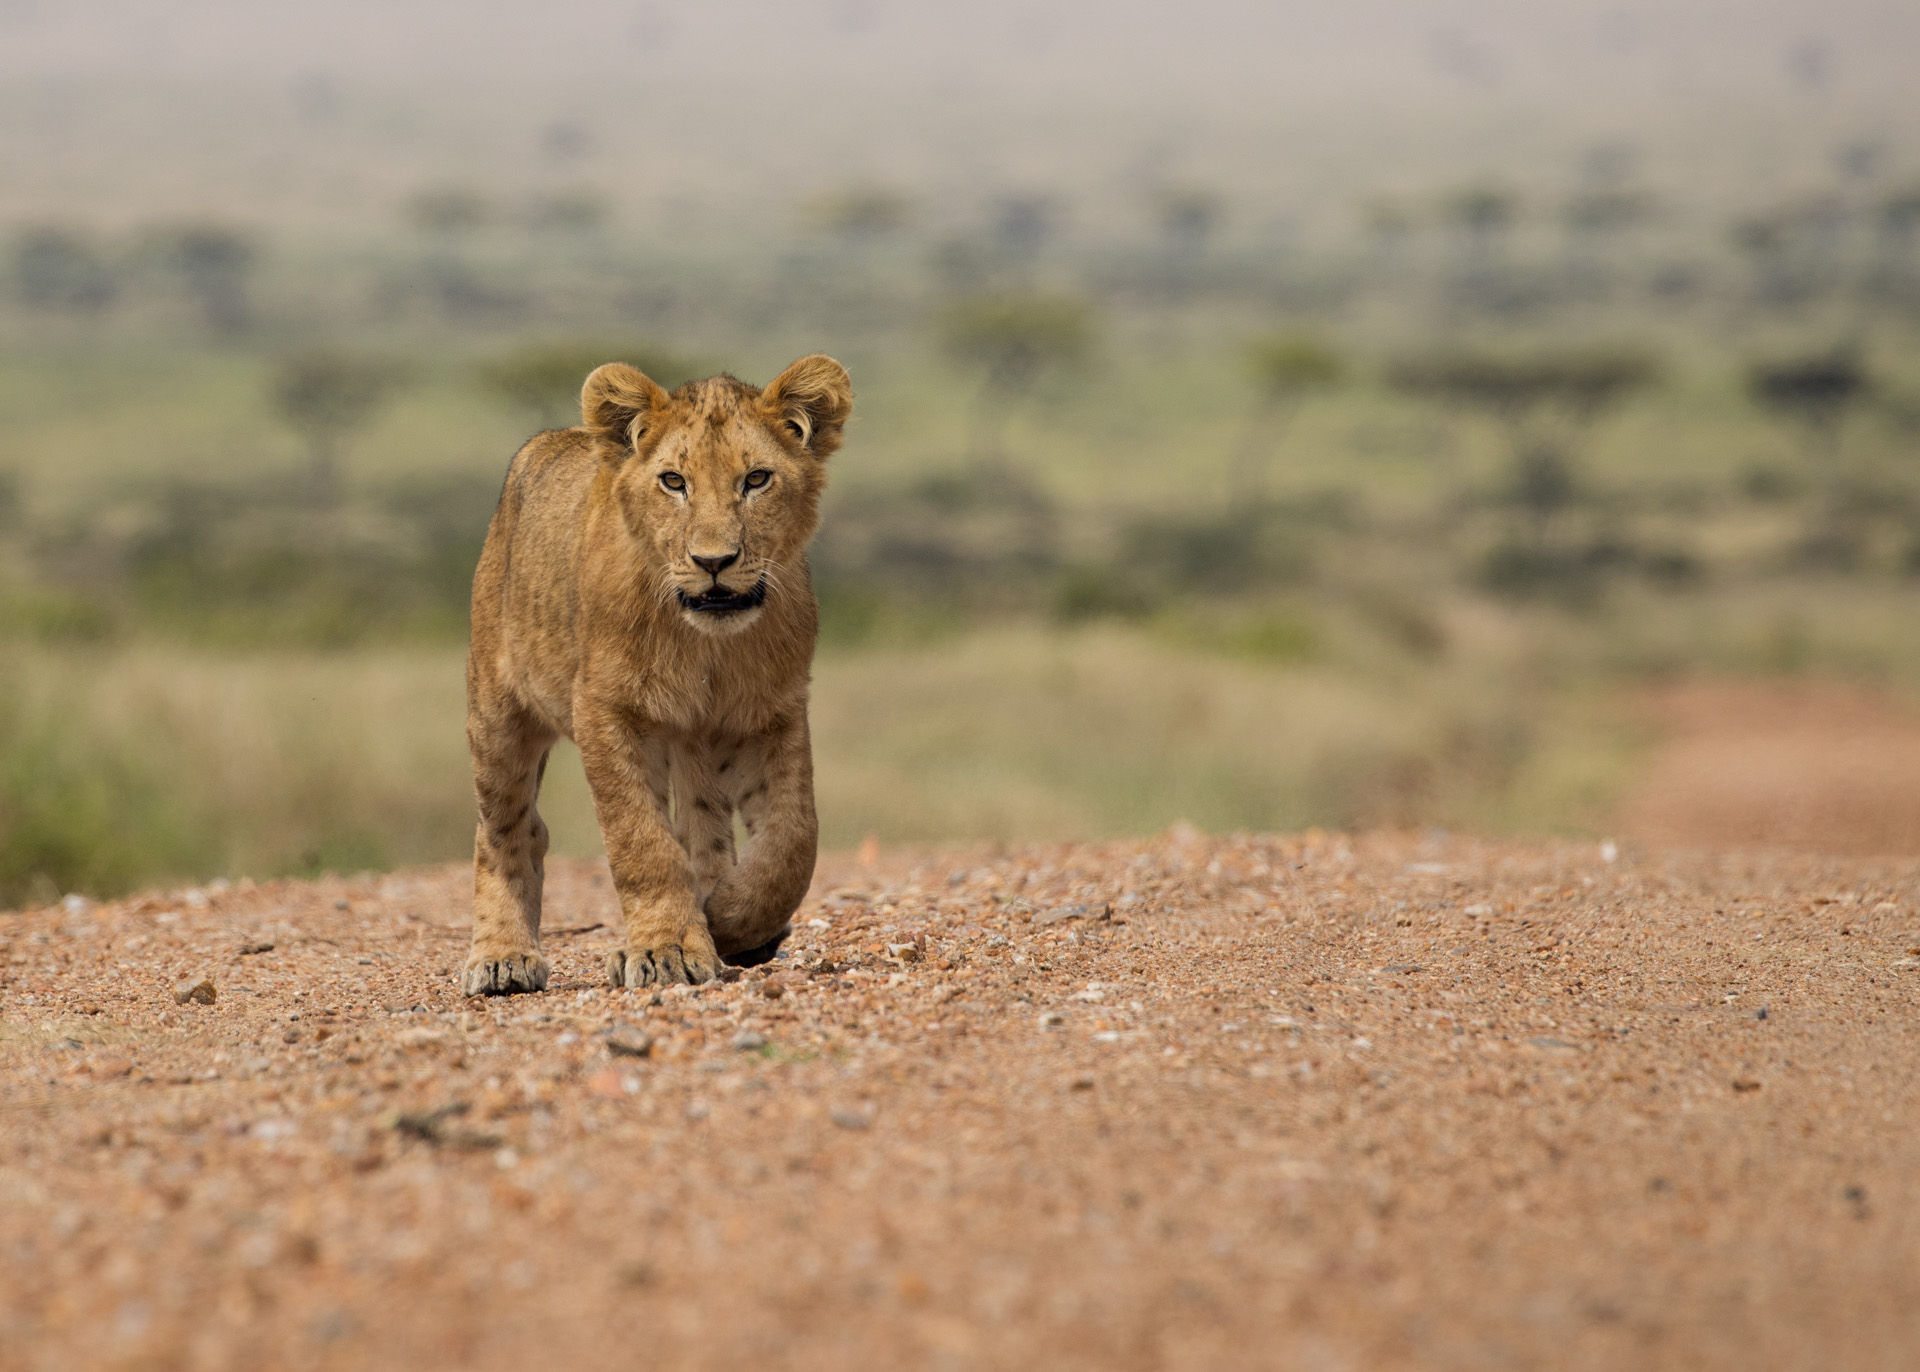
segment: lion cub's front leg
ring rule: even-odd
[[[576,736],[626,925],[626,944],[608,958],[612,984],[629,987],[704,982],[717,978],[722,966],[696,895],[688,855],[672,831],[668,815],[668,750],[659,735],[644,736],[626,719],[576,710]]]

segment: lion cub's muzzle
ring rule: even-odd
[[[723,618],[757,608],[764,604],[766,597],[766,583],[763,578],[746,591],[733,591],[716,583],[706,590],[697,594],[690,594],[682,588],[676,591],[681,608],[687,612]]]

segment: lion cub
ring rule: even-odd
[[[714,979],[724,959],[748,963],[771,957],[812,879],[817,842],[807,704],[818,617],[804,549],[816,528],[828,457],[839,447],[854,397],[846,369],[818,354],[798,360],[763,390],[724,375],[666,391],[634,367],[610,362],[585,379],[581,426],[538,434],[514,458],[475,574],[468,667],[468,732],[478,804],[473,945],[461,981],[466,995],[543,990],[550,975],[539,938],[546,830],[535,805],[549,750],[562,735],[578,744],[624,916],[625,942],[608,960],[612,983],[633,987]],[[735,853],[736,813],[747,839]]]

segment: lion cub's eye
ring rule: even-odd
[[[659,480],[666,489],[673,492],[684,492],[686,488],[686,482],[680,474],[672,472],[665,472],[660,475]]]
[[[755,490],[765,487],[770,481],[773,475],[771,471],[764,469],[755,469],[746,475],[744,485],[746,490]]]

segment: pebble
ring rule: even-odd
[[[198,1003],[204,1005],[213,1005],[217,998],[217,990],[212,977],[204,977],[188,978],[178,983],[174,989],[174,998],[178,1004]]]
[[[639,1086],[637,1079],[610,1068],[595,1072],[588,1080],[587,1089],[591,1095],[605,1099],[618,1099],[636,1092]]]
[[[634,1025],[622,1023],[617,1025],[604,1036],[608,1054],[618,1057],[647,1058],[654,1047],[654,1040],[649,1034]]]
[[[104,1081],[124,1077],[133,1071],[134,1064],[131,1058],[123,1054],[109,1054],[95,1058],[88,1064],[87,1074],[95,1080]]]
[[[1103,904],[1099,906],[1087,905],[1077,905],[1059,906],[1040,911],[1033,916],[1033,924],[1043,926],[1070,920],[1081,920],[1103,918],[1110,913],[1111,907]]]
[[[732,1040],[732,1045],[735,1050],[745,1052],[757,1050],[766,1046],[768,1040],[762,1035],[751,1030],[741,1032]]]

